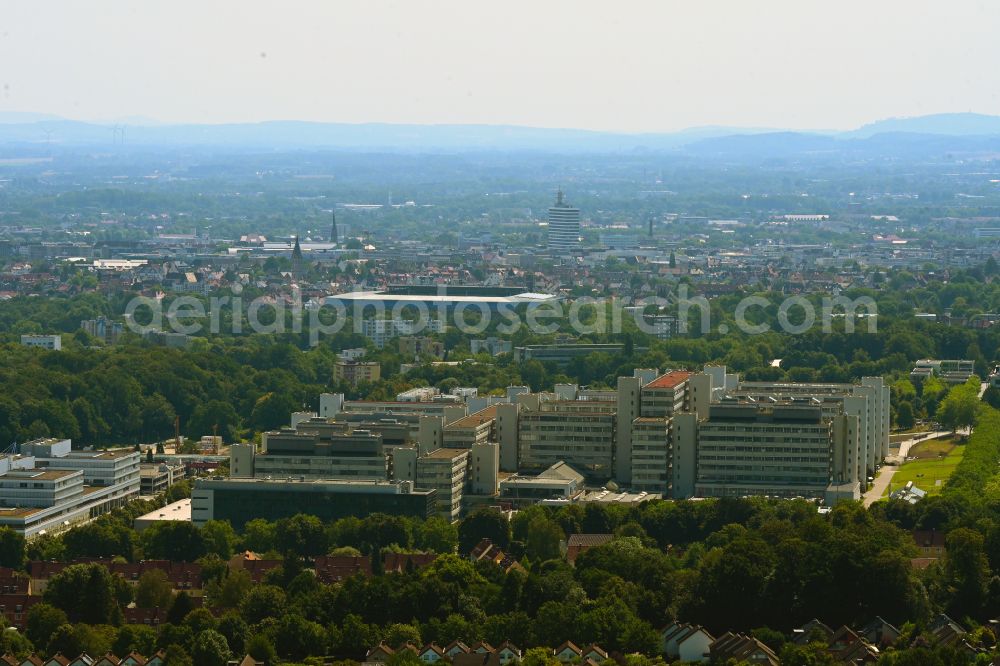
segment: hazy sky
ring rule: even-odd
[[[42,0],[0,0],[0,111],[33,111],[89,120],[143,116],[166,122],[214,122],[289,119],[356,122],[485,123],[656,132],[712,124],[801,128],[849,128],[883,117],[954,111],[1000,114],[1000,2],[955,0],[729,0],[421,1],[341,0],[273,2]]]

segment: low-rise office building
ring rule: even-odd
[[[920,382],[931,376],[936,376],[942,381],[949,384],[960,384],[965,382],[970,378],[975,375],[974,360],[963,360],[953,359],[947,360],[923,359],[917,361],[910,374],[911,381]]]
[[[147,496],[153,496],[165,491],[172,485],[186,476],[184,465],[166,462],[140,463],[140,495]]]
[[[84,476],[84,483],[90,486],[115,488],[117,493],[123,496],[134,496],[139,493],[140,479],[140,453],[130,449],[106,450],[73,450],[70,439],[39,439],[21,445],[21,455],[34,458],[36,467],[50,469],[82,471]]]
[[[154,524],[164,522],[190,522],[192,518],[191,505],[191,498],[186,498],[177,501],[138,517],[133,520],[133,527],[137,532],[141,532]]]
[[[96,452],[71,450],[71,441],[50,439],[30,442],[22,446],[22,454],[0,458],[0,525],[10,527],[27,537],[55,533],[124,505],[139,494],[139,453],[130,450]]]
[[[227,520],[239,531],[250,519],[259,518],[273,521],[290,517],[298,513],[309,513],[327,522],[350,516],[361,517],[376,513],[424,518],[434,515],[437,509],[436,490],[415,490],[411,481],[286,480],[247,479],[198,479],[192,492],[192,522],[199,526],[210,520]]]
[[[584,476],[565,463],[559,462],[536,475],[519,474],[508,476],[500,481],[500,497],[503,502],[511,504],[515,508],[549,500],[568,501],[580,495],[586,489]]]
[[[365,430],[353,430],[335,431],[325,428],[325,424],[314,424],[311,419],[298,424],[297,429],[285,428],[263,434],[262,442],[263,453],[252,457],[252,467],[248,470],[246,465],[240,466],[240,477],[248,473],[254,477],[292,477],[312,479],[358,479],[387,480],[388,468],[381,435]]]

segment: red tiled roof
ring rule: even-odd
[[[328,555],[326,556],[317,556],[314,563],[317,579],[324,584],[329,584],[343,580],[361,572],[366,578],[372,576],[371,562],[369,558],[362,556],[338,556]]]
[[[686,371],[671,371],[655,379],[644,387],[651,389],[665,389],[674,388],[688,379],[693,373]]]
[[[437,554],[433,553],[392,553],[388,552],[384,554],[383,567],[384,573],[402,573],[406,571],[410,563],[414,569],[420,569],[429,565],[437,558]]]
[[[579,555],[590,548],[608,543],[614,538],[614,534],[573,534],[568,538],[566,558],[568,562],[574,563]]]

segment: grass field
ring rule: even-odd
[[[965,450],[964,445],[957,445],[953,438],[923,442],[911,448],[908,455],[917,459],[904,463],[893,476],[885,495],[911,481],[918,487],[932,495],[940,493],[944,483],[962,459]]]

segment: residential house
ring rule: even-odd
[[[251,551],[247,551],[234,555],[229,561],[228,566],[231,571],[241,569],[247,572],[255,583],[260,583],[267,572],[282,565],[282,560],[263,560],[255,553]]]
[[[608,653],[595,643],[583,648],[582,656],[584,660],[589,660],[599,664],[607,660],[609,657]]]
[[[437,557],[437,553],[398,553],[386,552],[383,558],[383,571],[386,573],[403,573],[412,570],[419,570],[431,564]]]
[[[437,663],[446,657],[444,651],[433,642],[424,646],[418,653],[418,659],[423,662],[429,664]]]
[[[727,632],[713,642],[710,648],[710,658],[713,662],[724,663],[731,660],[753,664],[763,664],[769,666],[780,666],[780,662],[776,654],[768,647],[756,638],[739,633]]]
[[[963,627],[948,616],[942,613],[936,617],[934,621],[929,625],[929,631],[935,644],[941,645],[952,646],[962,643],[967,632]]]
[[[132,607],[127,607],[123,610],[126,624],[142,624],[148,626],[156,627],[162,624],[166,623],[167,613],[167,609],[163,608],[143,609]]]
[[[521,649],[509,641],[505,641],[497,648],[496,653],[499,659],[500,664],[504,666],[510,662],[516,660],[520,660],[521,656]]]
[[[444,648],[445,655],[452,660],[457,654],[469,654],[471,651],[469,647],[461,641],[455,640]]]
[[[879,649],[860,634],[849,627],[841,626],[830,639],[828,651],[835,661],[839,663],[860,664],[877,662],[880,656]],[[874,631],[878,633],[877,627]]]
[[[553,654],[556,659],[562,662],[569,662],[579,660],[582,655],[582,650],[571,641],[566,641],[554,650]]]
[[[93,664],[93,666],[121,666],[121,660],[116,656],[108,652],[108,654],[96,660]]]
[[[56,654],[49,658],[47,661],[43,662],[43,666],[69,666],[70,660],[64,656],[60,653],[56,653]]]
[[[857,632],[865,640],[880,649],[883,649],[895,643],[900,635],[900,630],[879,616],[876,617]]]
[[[28,610],[35,604],[40,602],[42,598],[38,596],[29,596],[26,591],[22,593],[4,593],[0,594],[0,613],[6,622],[7,626],[23,630],[25,626],[25,622]]]
[[[372,576],[371,560],[364,556],[343,556],[327,555],[325,556],[317,556],[314,561],[314,565],[317,579],[324,584],[330,584],[342,581],[356,574],[360,574],[367,578]]]
[[[878,662],[880,658],[880,654],[878,648],[864,640],[860,639],[848,645],[839,652],[833,653],[833,657],[837,663],[852,664],[873,664]]]
[[[385,663],[395,652],[395,650],[383,642],[367,651],[365,662],[368,663]]]
[[[265,666],[265,662],[254,659],[251,655],[246,655],[242,660],[238,661],[230,661],[227,666]]]
[[[814,618],[801,627],[793,630],[792,638],[792,642],[799,645],[804,645],[811,642],[818,641],[828,644],[834,635],[834,631],[827,625],[819,620]]]
[[[566,545],[566,559],[569,564],[574,565],[577,558],[581,553],[593,547],[607,543],[614,538],[614,534],[571,534]]]
[[[922,557],[932,557],[939,558],[945,554],[945,533],[932,529],[930,530],[913,530],[912,534],[915,544],[919,550]]]
[[[710,648],[714,638],[709,632],[699,625],[675,622],[663,628],[661,632],[661,648],[664,654],[671,660],[694,661],[707,661]]]
[[[484,560],[492,562],[506,573],[513,569],[517,569],[524,570],[522,565],[497,546],[492,543],[490,539],[484,538],[475,546],[470,554],[470,559],[474,561],[480,561]]]

